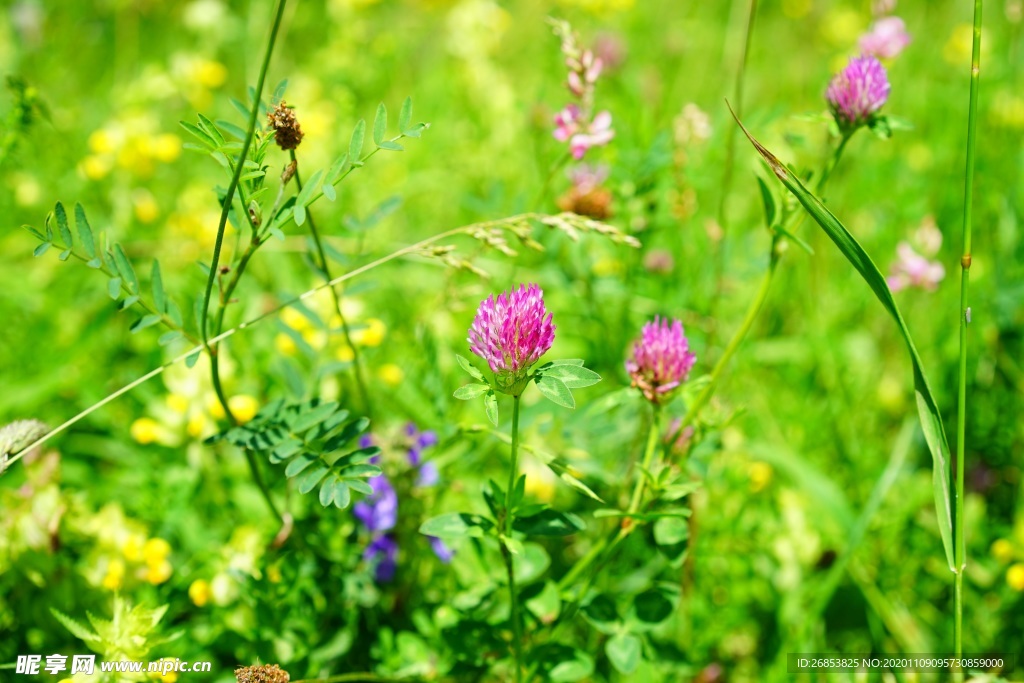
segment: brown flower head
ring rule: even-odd
[[[283,150],[293,150],[300,144],[304,136],[299,123],[293,110],[286,106],[285,102],[281,100],[267,116],[269,126],[274,132],[276,144]]]
[[[288,673],[275,664],[271,665],[257,665],[245,667],[239,667],[235,669],[237,683],[289,683],[290,677]]]

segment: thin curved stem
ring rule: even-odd
[[[367,416],[372,419],[372,405],[368,390],[363,376],[360,353],[353,342],[349,326],[343,313],[341,299],[336,289],[332,286],[330,290],[336,313],[340,321],[345,342],[352,351],[353,373]],[[307,209],[306,219],[309,225],[310,233],[315,245],[325,279],[329,281],[333,279],[329,263],[318,231],[311,212]],[[294,149],[289,151],[291,160],[295,165],[294,176],[297,187],[300,193],[303,186]]]

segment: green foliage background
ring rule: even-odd
[[[375,588],[350,512],[309,518],[331,564],[295,549],[262,552],[276,532],[237,454],[210,448],[174,422],[164,444],[139,444],[129,427],[143,416],[165,423],[167,384],[156,379],[88,418],[51,444],[60,459],[8,472],[0,483],[0,662],[26,652],[84,652],[50,612],[109,614],[112,595],[100,583],[119,523],[170,543],[173,572],[166,582],[129,581],[122,592],[135,601],[170,606],[163,628],[185,632],[160,655],[213,660],[221,682],[237,662],[280,661],[297,678],[346,669],[398,674],[412,661],[446,662],[457,644],[444,634],[454,605],[468,605],[487,570],[459,558],[445,568],[416,534],[417,518],[477,506],[486,477],[501,478],[507,445],[463,428],[486,423],[480,404],[450,398],[463,379],[455,362],[478,301],[523,280],[541,283],[558,329],[553,357],[584,358],[606,381],[578,393],[574,415],[533,400],[524,405],[524,439],[573,462],[596,493],[612,501],[643,444],[645,422],[621,361],[643,322],[657,313],[682,318],[699,360],[695,376],[708,372],[740,320],[768,260],[754,153],[737,137],[731,193],[724,200],[724,239],[716,238],[732,124],[727,109],[746,20],[747,2],[328,1],[291,3],[268,80],[289,79],[287,94],[307,135],[299,151],[304,169],[325,167],[347,148],[351,127],[384,100],[395,113],[407,94],[430,129],[401,154],[379,155],[316,210],[321,231],[356,265],[454,226],[530,210],[551,211],[569,181],[559,172],[541,206],[536,196],[563,150],[551,137],[551,116],[566,103],[563,65],[545,16],[567,17],[588,43],[601,34],[619,42],[625,59],[598,82],[597,106],[614,114],[615,140],[587,157],[610,164],[615,226],[641,239],[639,252],[588,237],[577,244],[554,232],[539,235],[547,252],[507,258],[461,243],[490,281],[419,258],[402,259],[355,281],[345,294],[361,302],[360,326],[383,322],[384,339],[363,349],[377,407],[373,432],[392,435],[408,420],[442,435],[436,457],[445,487],[409,496],[400,516],[408,543],[397,583]],[[907,442],[907,458],[819,620],[807,613],[914,413],[911,371],[895,329],[873,296],[810,220],[800,232],[816,253],[789,250],[762,316],[724,378],[687,466],[706,481],[695,499],[697,530],[678,576],[679,606],[648,644],[640,680],[678,680],[719,662],[733,681],[784,676],[777,657],[805,635],[819,651],[951,651],[952,584],[933,517],[928,452],[916,430]],[[31,254],[36,242],[20,225],[40,225],[55,200],[85,205],[92,223],[126,245],[137,264],[159,256],[167,289],[189,302],[206,280],[194,261],[208,259],[216,224],[218,167],[199,155],[175,152],[196,112],[241,124],[229,101],[253,82],[270,10],[264,3],[104,1],[44,7],[22,0],[0,13],[0,73],[22,77],[48,111],[31,110],[29,126],[9,118],[0,192],[0,424],[29,417],[56,425],[167,359],[155,329],[133,335],[91,270]],[[1020,2],[989,2],[984,34],[975,217],[968,431],[966,652],[1013,652],[1024,633],[1024,591],[1007,579],[1010,565],[1024,562],[1022,214],[1024,110]],[[948,272],[937,292],[910,290],[897,294],[952,434],[955,420],[959,235],[966,126],[971,4],[903,1],[897,10],[915,39],[889,69],[893,93],[884,111],[913,125],[884,142],[862,132],[853,139],[826,193],[829,206],[886,271],[897,248],[930,215],[945,236],[939,258]],[[827,131],[820,121],[825,85],[870,21],[869,3],[786,0],[760,7],[746,77],[743,121],[780,158],[803,168],[819,164]],[[346,400],[353,387],[333,380],[327,352],[282,351],[283,323],[269,322],[230,341],[230,393],[267,401],[290,393],[298,375],[311,396],[326,389]],[[232,314],[236,323],[320,282],[303,262],[304,240],[294,229],[259,255]],[[635,538],[599,585],[613,594],[649,583],[649,539]],[[239,594],[222,605],[195,606],[187,590],[229,565]],[[708,140],[680,140],[680,113],[691,102],[711,116]],[[581,548],[545,541],[553,575],[562,575]],[[559,508],[589,513],[596,505],[568,488],[556,489]],[[596,653],[605,636],[581,625],[575,634],[580,648]],[[672,268],[658,271],[646,259],[659,250],[671,254]],[[594,680],[631,680],[600,662]],[[481,629],[466,650],[496,646]],[[2,113],[18,107],[12,90],[0,99]],[[311,503],[293,500],[300,520]],[[207,410],[199,391],[188,400]]]

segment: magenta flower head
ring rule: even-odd
[[[501,294],[496,298],[492,295],[481,303],[467,336],[471,351],[487,362],[490,368],[497,376],[499,389],[517,396],[525,388],[528,370],[553,344],[555,327],[552,323],[552,315],[546,310],[541,289],[535,284],[528,284]]]
[[[626,361],[626,369],[632,380],[633,386],[639,388],[647,399],[656,404],[660,404],[669,398],[672,391],[685,381],[697,358],[689,349],[689,344],[680,321],[656,317],[653,321],[646,324],[642,329],[641,337],[634,343],[632,356]]]
[[[849,64],[831,80],[826,92],[826,98],[838,124],[844,132],[850,132],[870,121],[875,114],[886,102],[890,92],[890,86],[885,68],[875,57],[867,55],[851,58]]]

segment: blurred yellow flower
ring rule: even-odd
[[[301,333],[312,328],[312,323],[308,317],[298,310],[290,307],[281,312],[281,321],[289,327]]]
[[[182,147],[182,141],[177,135],[165,133],[156,136],[151,142],[151,150],[154,158],[164,163],[169,163],[175,161],[180,155]]]
[[[148,564],[144,577],[146,581],[154,585],[158,585],[167,581],[170,577],[172,573],[172,566],[166,559],[160,562],[152,564]]]
[[[209,583],[206,580],[198,579],[189,586],[188,594],[193,603],[198,607],[204,607],[209,601],[211,592]]]
[[[1009,586],[1016,591],[1024,591],[1024,563],[1018,563],[1011,566],[1007,572],[1006,579]]]
[[[143,445],[154,443],[159,439],[162,430],[160,425],[154,419],[147,417],[143,417],[134,421],[130,428],[130,434],[134,440]]]
[[[297,346],[292,337],[285,333],[278,333],[275,338],[274,343],[275,347],[279,353],[286,355],[294,355],[297,350]]]
[[[229,408],[234,416],[241,424],[249,421],[255,416],[259,409],[259,403],[253,396],[243,394],[230,397],[228,401]]]
[[[169,393],[166,398],[166,403],[169,408],[175,412],[180,414],[184,414],[188,412],[189,402],[185,396],[175,393]]]
[[[336,359],[342,362],[351,362],[354,358],[354,352],[352,348],[347,345],[342,345],[336,350],[335,355]]]
[[[140,562],[143,558],[143,549],[146,542],[144,536],[140,534],[133,534],[128,537],[123,546],[122,551],[124,558],[131,562]]]
[[[994,558],[1000,562],[1008,562],[1014,558],[1014,548],[1011,542],[1005,539],[998,539],[991,545],[991,553]]]
[[[125,571],[125,563],[119,558],[115,558],[110,561],[105,575],[102,581],[102,586],[110,590],[118,590],[121,586]]]
[[[372,347],[380,345],[385,337],[386,327],[381,319],[371,318],[366,320],[366,327],[355,331],[351,335],[354,342],[363,346],[368,346]]]
[[[218,62],[210,60],[199,60],[195,67],[194,76],[197,81],[203,86],[207,88],[216,88],[222,85],[226,82],[228,73],[227,68],[222,64]]]
[[[755,493],[764,489],[771,481],[773,473],[772,467],[768,463],[757,461],[750,464],[748,471],[748,475],[750,479],[750,490]]]
[[[272,565],[267,568],[267,579],[272,583],[280,583],[282,579],[282,574],[278,565]]]
[[[302,332],[302,338],[309,346],[315,349],[321,349],[327,344],[328,336],[324,330],[310,328]]]
[[[143,190],[137,190],[133,195],[132,200],[135,217],[142,223],[150,223],[157,219],[160,213],[158,204],[150,192]]]
[[[15,182],[15,200],[19,206],[31,206],[35,204],[40,200],[42,193],[42,188],[39,182],[33,177],[22,174],[17,174]]]
[[[404,372],[397,364],[385,364],[379,368],[378,375],[385,383],[391,386],[397,386],[404,380]]]
[[[1024,128],[1024,98],[1007,89],[1003,89],[996,93],[992,103],[991,118],[999,125],[1009,128]]]
[[[90,134],[87,144],[90,150],[96,154],[107,154],[113,152],[120,143],[111,132],[105,129],[99,129]]]
[[[85,177],[90,180],[99,180],[103,178],[110,172],[112,165],[110,161],[105,157],[92,155],[84,158],[80,165],[80,170]]]
[[[201,413],[195,413],[190,417],[186,426],[186,430],[189,436],[196,438],[202,435],[207,425],[207,420],[205,415]]]
[[[833,10],[825,17],[823,29],[824,36],[834,45],[845,47],[856,43],[857,39],[865,28],[859,12],[848,8]],[[845,56],[841,63],[846,64]]]
[[[146,541],[142,550],[142,554],[144,559],[147,564],[157,564],[167,558],[171,551],[171,547],[167,541],[161,538],[153,538]]]

